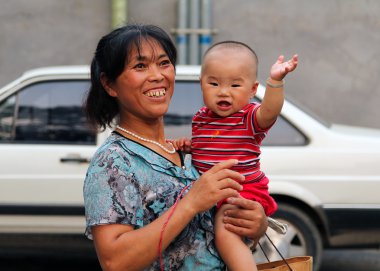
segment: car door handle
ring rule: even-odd
[[[60,162],[65,163],[89,163],[90,161],[90,159],[88,158],[77,156],[70,156],[66,157],[60,158]]]

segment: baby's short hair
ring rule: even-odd
[[[256,63],[256,67],[258,64],[258,58],[256,52],[248,45],[244,43],[239,41],[227,40],[225,41],[218,42],[209,47],[205,52],[203,56],[203,58],[211,51],[215,48],[217,47],[226,48],[245,48],[249,50],[253,55]]]

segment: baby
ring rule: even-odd
[[[245,176],[245,181],[241,183],[243,188],[239,195],[245,198],[260,202],[268,216],[272,215],[278,207],[268,191],[268,179],[260,169],[260,164],[259,160],[261,143],[268,131],[275,122],[281,111],[284,100],[284,76],[295,69],[298,63],[298,56],[294,55],[289,61],[284,62],[284,57],[280,56],[277,61],[272,67],[266,83],[266,91],[261,104],[250,101],[256,93],[259,84],[257,80],[257,69],[258,61],[256,53],[246,44],[235,41],[225,41],[213,45],[204,54],[200,78],[202,92],[205,106],[198,111],[193,118],[192,127],[192,140],[181,138],[173,142],[175,148],[187,152],[191,152],[193,164],[200,173],[204,173],[214,165],[227,159],[235,159],[239,162],[231,169],[239,172]],[[239,236],[225,229],[223,223],[223,212],[227,209],[236,208],[224,201],[219,203],[215,219],[215,241],[219,252],[229,270],[257,270],[255,261],[249,248]]]

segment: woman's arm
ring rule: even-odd
[[[158,247],[161,230],[170,212],[170,208],[167,212],[150,224],[140,229],[134,230],[132,226],[119,224],[102,225],[94,226],[92,229],[93,238],[98,257],[103,270],[141,270],[155,261],[158,256]],[[181,231],[191,220],[194,215],[191,210],[186,210],[186,206],[183,206],[182,201],[180,201],[166,228],[163,240],[163,251],[167,246]]]
[[[145,227],[135,230],[130,226],[117,224],[92,226],[92,232],[95,246],[99,260],[104,270],[140,270],[152,264],[158,257],[158,248],[161,231],[170,214],[171,208],[160,217]],[[215,166],[205,173],[195,182],[189,191],[178,203],[166,226],[162,241],[162,250],[164,250],[185,227],[193,218],[196,214],[207,210],[214,206],[217,202],[225,198],[238,196],[238,191],[241,190],[241,185],[234,180],[244,181],[244,177],[238,173],[227,169],[236,164],[237,160],[228,160]]]

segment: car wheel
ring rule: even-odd
[[[267,233],[268,237],[270,238],[284,258],[290,257],[308,255],[313,257],[313,270],[318,271],[321,262],[322,248],[322,243],[320,234],[310,218],[302,211],[290,205],[279,203],[278,209],[272,217],[277,220],[288,225],[288,229],[285,235],[276,232],[270,228],[268,228]],[[280,260],[281,258],[268,240],[266,236],[260,239],[260,244],[270,261]],[[257,263],[267,262],[268,261],[259,246],[258,246],[254,254]]]

